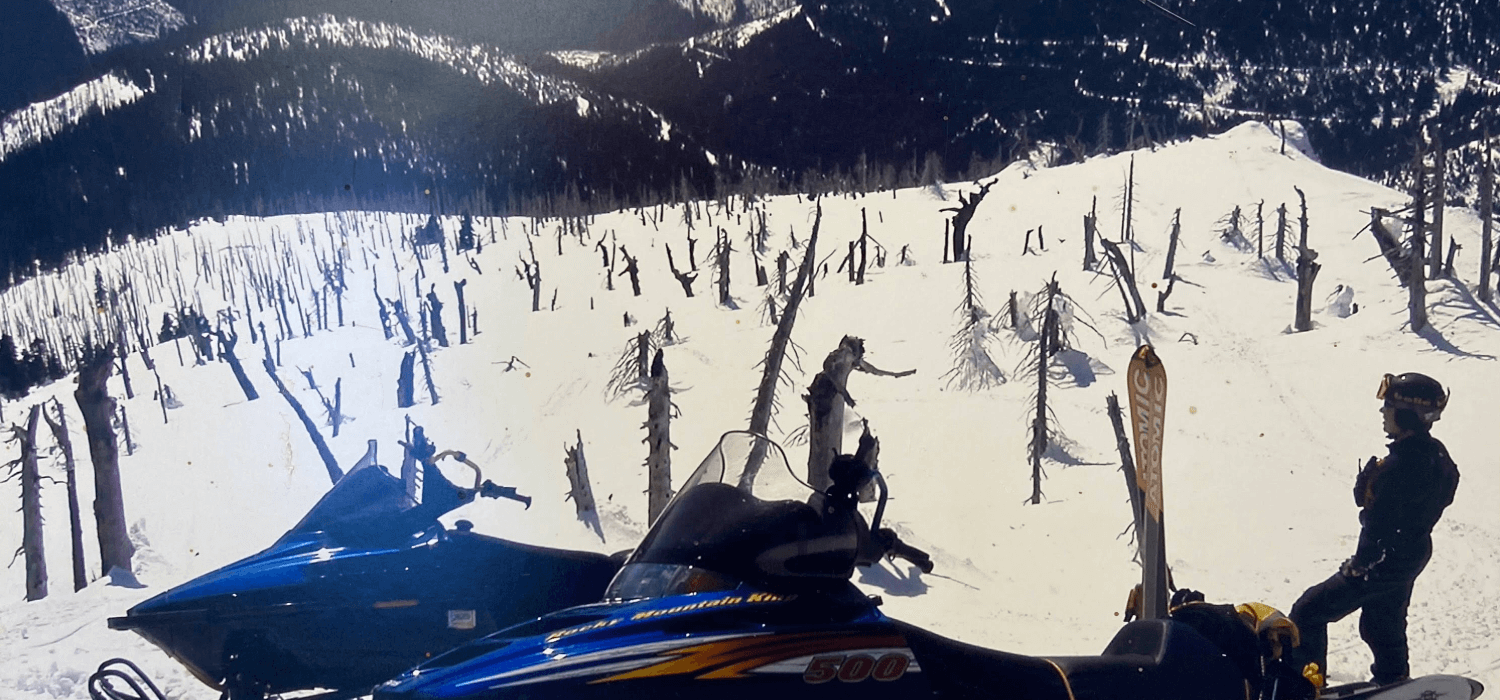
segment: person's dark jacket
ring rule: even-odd
[[[1359,474],[1354,491],[1356,505],[1361,506],[1360,520],[1363,526],[1353,561],[1382,577],[1414,575],[1424,566],[1431,552],[1430,533],[1446,507],[1452,503],[1459,479],[1457,467],[1440,441],[1424,431],[1401,438],[1388,445],[1389,454],[1383,459],[1372,459]]]

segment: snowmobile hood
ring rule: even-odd
[[[756,666],[816,652],[818,641],[803,634],[784,634],[789,625],[815,633],[818,619],[841,628],[824,636],[845,640],[863,624],[879,624],[885,618],[857,591],[838,600],[822,595],[805,597],[771,594],[742,587],[735,590],[633,601],[608,602],[571,608],[510,628],[446,653],[385,683],[376,692],[377,699],[490,697],[516,689],[557,682],[607,683],[635,678],[688,674],[734,673],[723,662],[735,659]]]
[[[134,629],[151,625],[154,618],[170,614],[173,623],[181,623],[183,614],[212,604],[216,614],[235,614],[237,607],[273,605],[278,601],[266,599],[269,594],[272,598],[306,582],[310,575],[310,567],[327,562],[355,560],[364,557],[381,556],[405,550],[432,546],[441,535],[438,531],[414,538],[404,547],[359,548],[335,546],[319,533],[308,533],[284,538],[271,548],[181,584],[130,608],[124,618],[110,618],[109,623],[112,629]]]

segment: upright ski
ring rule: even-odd
[[[1144,499],[1144,529],[1140,534],[1142,569],[1142,619],[1166,618],[1168,603],[1168,575],[1165,554],[1161,464],[1167,385],[1167,378],[1163,364],[1150,345],[1142,345],[1134,353],[1128,367],[1127,378],[1136,460],[1136,480]]]

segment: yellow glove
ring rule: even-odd
[[[1255,632],[1263,647],[1272,659],[1280,659],[1287,648],[1300,646],[1300,633],[1295,623],[1273,607],[1260,603],[1247,603],[1236,606],[1236,610]]]

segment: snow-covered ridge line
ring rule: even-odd
[[[721,26],[734,21],[738,17],[762,18],[770,14],[779,13],[796,4],[794,0],[674,0],[677,4],[694,15],[703,15],[711,18]]]
[[[157,39],[163,34],[186,26],[189,22],[181,12],[164,0],[53,0],[53,4],[66,16],[84,50],[90,54],[100,54],[116,47],[135,42],[147,42]]]
[[[288,50],[295,47],[316,49],[329,47],[383,49],[402,51],[420,58],[452,67],[463,75],[471,75],[484,84],[503,84],[541,103],[548,104],[581,96],[583,90],[574,83],[537,74],[515,59],[487,46],[461,43],[449,37],[418,33],[397,25],[336,17],[326,14],[313,17],[288,18],[281,26],[237,30],[207,38],[196,47],[187,50],[186,60],[204,63],[225,60],[248,61],[267,51]]]
[[[742,24],[713,31],[689,41],[689,46],[700,44],[710,44],[721,49],[736,49],[743,48],[757,35],[783,22],[801,15],[802,9],[800,5],[795,5],[769,16]]]
[[[22,108],[6,116],[0,123],[0,161],[19,151],[42,142],[93,114],[101,114],[124,105],[134,102],[152,91],[150,87],[143,89],[118,72],[113,72],[84,83],[57,97]]]
[[[714,30],[687,40],[677,45],[685,51],[697,52],[716,60],[723,57],[713,54],[710,50],[725,51],[743,48],[755,37],[770,28],[802,14],[802,9],[800,5],[787,8],[768,16],[741,24]],[[584,70],[592,71],[627,63],[651,50],[641,49],[627,53],[619,54],[609,52],[576,50],[561,50],[548,52],[549,56],[563,64]]]

